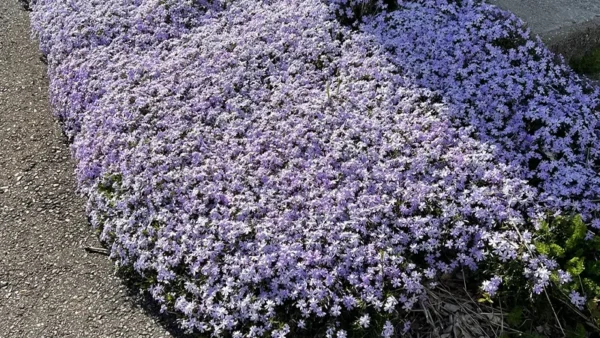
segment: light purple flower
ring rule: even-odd
[[[491,296],[495,295],[499,287],[502,282],[502,278],[497,276],[495,276],[489,280],[483,282],[482,285],[482,290],[486,292]]]
[[[411,328],[411,322],[409,321],[405,321],[403,325],[402,333],[405,334],[409,332]]]
[[[563,284],[568,283],[572,281],[572,277],[569,273],[562,270],[558,270],[557,272],[558,274],[559,284]]]
[[[385,338],[389,338],[393,336],[394,334],[394,327],[390,321],[386,321],[383,327],[383,332],[382,330],[381,336]]]
[[[572,291],[569,295],[570,300],[572,304],[576,306],[578,309],[582,310],[584,306],[586,301],[586,297],[581,295],[580,293],[576,291]]]
[[[364,314],[366,315],[361,316],[358,321],[358,325],[363,328],[368,328],[370,324],[370,317],[368,314]]]
[[[600,226],[595,211],[599,210],[600,180],[597,169],[600,158],[599,90],[583,81],[527,32],[515,17],[479,1],[414,0],[400,2],[401,9],[390,13],[383,1],[349,0],[216,1],[196,0],[150,0],[88,1],[36,0],[31,23],[49,62],[50,100],[71,144],[80,190],[87,200],[87,214],[120,266],[128,266],[152,283],[148,289],[163,311],[174,310],[182,316],[181,327],[210,334],[255,337],[289,334],[272,326],[278,311],[293,311],[305,321],[357,312],[354,319],[327,330],[329,336],[344,335],[355,322],[370,324],[369,312],[409,311],[426,296],[426,283],[459,269],[477,269],[489,259],[520,262],[536,293],[541,292],[559,265],[548,258],[527,253],[536,226],[547,213],[581,214],[594,234]],[[492,295],[500,282],[495,276],[481,287]],[[409,260],[412,255],[425,258],[419,265]],[[173,285],[185,285],[184,295]],[[388,285],[396,291],[389,297]]]

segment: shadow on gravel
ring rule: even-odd
[[[22,9],[26,11],[30,12],[32,11],[31,4],[32,1],[30,0],[18,0],[19,4],[20,4]],[[32,0],[34,1],[36,0]]]
[[[135,273],[130,273],[119,270],[116,275],[121,279],[122,284],[126,286],[128,295],[132,301],[136,303],[145,313],[145,314],[154,319],[170,333],[175,338],[205,338],[198,334],[186,334],[177,324],[178,317],[172,312],[168,312],[160,313],[160,306],[147,291],[140,293],[140,285],[146,281]]]
[[[149,317],[155,320],[171,334],[175,338],[205,338],[197,334],[186,334],[185,331],[177,326],[177,316],[173,313],[160,313],[160,307],[148,292],[141,294],[139,289],[135,286],[135,282],[131,280],[131,278],[119,275],[123,283],[127,288],[127,292],[133,301],[143,309],[145,314]]]

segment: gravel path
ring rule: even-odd
[[[93,231],[89,228],[84,212],[84,201],[75,193],[74,164],[59,128],[50,112],[48,104],[48,82],[45,65],[40,61],[36,43],[30,39],[30,33],[28,13],[20,9],[17,0],[1,0],[0,5],[0,337],[172,337],[170,333],[145,311],[145,307],[114,274],[113,264],[106,256],[85,253],[83,246],[99,246]]]

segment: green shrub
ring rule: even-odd
[[[492,300],[496,304],[500,304],[505,312],[505,321],[508,326],[523,333],[505,333],[504,337],[544,337],[565,336],[571,338],[599,336],[600,332],[600,309],[598,305],[600,298],[600,263],[596,257],[600,257],[600,238],[588,235],[588,227],[579,215],[549,217],[532,236],[536,252],[555,260],[559,269],[569,273],[571,280],[567,282],[561,280],[558,273],[554,272],[551,277],[552,287],[548,287],[543,294],[535,296],[531,291],[531,281],[522,275],[523,266],[518,261],[504,262],[490,262],[481,276],[499,275],[503,277],[502,289]],[[569,294],[574,291],[586,296],[587,301],[583,309],[577,309],[570,301]],[[540,328],[548,330],[540,334]],[[489,295],[483,294],[484,298]]]

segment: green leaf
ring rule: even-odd
[[[537,248],[538,253],[545,255],[549,255],[550,253],[550,246],[545,243],[541,242],[536,242],[535,244],[536,250]]]
[[[600,310],[598,306],[598,305],[594,299],[590,298],[587,302],[587,309],[589,310],[592,317],[593,318],[597,321],[599,321],[600,319]]]
[[[589,275],[596,276],[600,276],[600,261],[593,261],[589,262],[589,260],[586,265],[586,270]]]
[[[590,243],[590,247],[597,251],[600,251],[600,236],[594,236],[593,239],[591,239],[589,243]]]
[[[567,262],[566,267],[567,271],[574,277],[578,276],[585,270],[584,259],[583,257],[574,257]]]
[[[568,338],[585,338],[587,337],[585,328],[581,323],[577,323],[575,329],[568,332],[567,335]]]
[[[589,278],[583,278],[582,281],[587,293],[591,293],[595,297],[600,297],[600,287],[597,282]]]
[[[523,308],[519,306],[517,306],[510,311],[507,317],[507,320],[508,324],[512,327],[518,327],[522,322],[522,318]]]
[[[540,222],[540,228],[538,232],[543,235],[548,234],[549,232],[549,226],[548,222],[544,220]]]
[[[542,242],[536,242],[535,245],[536,248],[539,253],[551,257],[555,258],[556,257],[563,257],[565,253],[565,251],[560,245],[553,243],[549,244]]]
[[[478,301],[480,303],[486,303],[493,304],[493,299],[492,301],[491,296],[487,293],[483,293],[482,298],[479,298]]]
[[[584,240],[587,233],[587,227],[583,221],[580,215],[576,215],[578,216],[573,217],[571,221],[571,227],[572,232],[570,236],[566,242],[566,250],[572,250],[578,248],[580,242]]]
[[[549,245],[549,256],[552,257],[563,257],[565,253],[565,251],[562,247],[557,244],[554,243]]]

